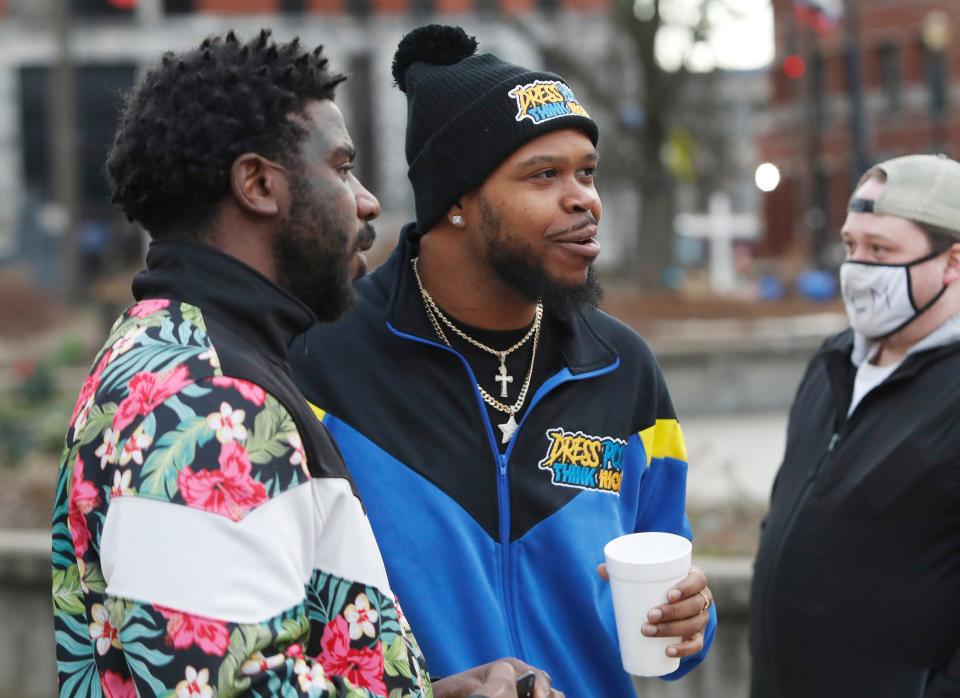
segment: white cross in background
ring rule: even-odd
[[[710,198],[707,214],[678,214],[675,219],[675,228],[677,232],[694,238],[705,239],[709,242],[709,264],[711,289],[717,294],[728,294],[734,290],[736,283],[734,264],[733,243],[735,239],[754,239],[758,236],[759,224],[755,214],[741,213],[733,213],[729,196],[723,192],[715,192]]]

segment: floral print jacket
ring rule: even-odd
[[[224,698],[231,696],[430,696],[432,692],[423,657],[393,597],[370,526],[337,451],[289,379],[283,357],[287,345],[314,317],[299,302],[245,265],[210,248],[188,243],[154,243],[133,289],[140,301],[118,319],[81,389],[70,422],[60,467],[53,523],[53,599],[61,696]]]

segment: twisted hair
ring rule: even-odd
[[[311,51],[301,48],[298,38],[282,45],[271,40],[271,32],[265,29],[247,43],[240,43],[233,31],[206,39],[199,47],[181,54],[167,53],[126,96],[115,140],[109,151],[105,170],[113,201],[131,221],[138,221],[155,237],[170,236],[197,237],[212,220],[222,197],[229,193],[229,172],[234,161],[241,153],[254,152],[287,165],[297,165],[296,150],[307,131],[289,116],[302,114],[309,101],[334,98],[335,87],[347,76],[328,73],[322,45]]]

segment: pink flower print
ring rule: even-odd
[[[71,492],[71,502],[85,515],[90,513],[99,503],[100,499],[98,491],[93,483],[83,478],[84,470],[85,466],[79,454],[75,461],[73,473],[73,484]]]
[[[145,371],[135,374],[130,380],[127,387],[128,393],[117,409],[112,426],[118,433],[131,424],[138,415],[145,416],[171,396],[190,383],[187,366],[180,365],[162,374],[158,374]]]
[[[378,612],[372,609],[368,598],[365,593],[360,593],[353,604],[348,605],[343,612],[343,616],[349,624],[349,633],[351,640],[358,640],[364,635],[374,639],[376,632],[375,624],[379,617]]]
[[[94,403],[94,396],[96,391],[99,386],[99,377],[92,376],[88,376],[85,380],[81,388],[69,425],[74,427],[75,433],[81,432],[86,423],[87,418]]]
[[[135,346],[140,336],[146,331],[146,327],[140,326],[135,326],[126,331],[121,337],[112,347],[112,351],[113,357],[119,356]]]
[[[102,374],[110,360],[112,353],[108,348],[102,356],[95,369],[85,380],[81,387],[70,421],[70,426],[74,427],[75,433],[79,433],[83,428],[90,410],[93,406],[96,392],[100,384]]]
[[[103,433],[103,441],[94,454],[100,458],[100,466],[102,470],[109,464],[115,463],[118,455],[117,444],[118,433],[107,427]]]
[[[154,313],[166,308],[170,306],[170,301],[166,299],[150,299],[141,301],[132,307],[128,312],[129,317],[145,318]]]
[[[223,515],[235,521],[239,521],[247,511],[266,501],[267,497],[264,486],[251,477],[251,464],[245,447],[237,441],[229,441],[221,446],[218,470],[202,470],[195,473],[188,465],[181,470],[178,477],[178,483],[182,497],[192,507],[209,511]]]
[[[245,411],[241,409],[235,410],[226,402],[222,402],[219,411],[209,414],[206,419],[208,427],[216,432],[217,439],[222,445],[235,440],[242,441],[246,440],[248,434],[243,422],[245,418]]]
[[[135,493],[130,486],[131,485],[132,475],[131,471],[126,469],[116,469],[114,473],[113,485],[111,489],[111,497],[118,497]]]
[[[246,380],[221,376],[212,378],[213,385],[220,387],[236,389],[244,399],[254,404],[259,407],[265,403],[266,397],[266,391],[258,385]]]
[[[94,604],[91,609],[91,615],[94,621],[89,624],[89,631],[90,637],[96,642],[96,650],[99,655],[103,656],[109,651],[111,647],[118,649],[122,647],[118,635],[118,629],[111,621],[109,613],[104,605],[98,604]]]
[[[93,375],[100,377],[109,363],[112,359],[114,355],[112,348],[108,348],[102,355]]]
[[[139,698],[132,678],[124,678],[120,674],[107,670],[101,678],[101,682],[105,698]]]
[[[311,689],[318,689],[322,691],[327,688],[326,676],[322,665],[314,661],[309,662],[302,658],[295,660],[294,668],[294,672],[297,676],[301,692],[311,695],[317,692]]]
[[[73,543],[75,553],[78,557],[83,556],[87,552],[91,536],[85,517],[81,511],[71,506],[69,511],[68,520],[68,527]]]
[[[319,658],[327,674],[344,676],[356,686],[367,688],[372,692],[381,695],[388,693],[383,679],[384,667],[380,640],[371,648],[354,649],[350,646],[349,627],[343,616],[338,615],[335,619],[326,625],[321,640],[322,653]]]
[[[205,667],[198,672],[194,667],[187,665],[185,672],[185,679],[180,681],[176,686],[175,691],[176,698],[212,698],[213,694],[213,688],[208,684],[209,678],[209,670]]]
[[[166,641],[176,649],[187,649],[194,645],[200,647],[205,653],[222,657],[226,652],[229,645],[229,634],[225,623],[204,617],[189,614],[155,605],[156,610],[167,620],[167,628]]]
[[[143,451],[151,445],[153,440],[152,436],[142,431],[142,428],[138,427],[125,443],[120,453],[119,462],[120,466],[126,466],[131,460],[138,465],[143,465],[144,460]]]
[[[84,464],[78,454],[74,465],[73,476],[68,507],[68,526],[74,546],[74,550],[77,557],[82,557],[87,551],[91,535],[85,518],[100,502],[100,496],[98,490],[93,482],[83,479]]]
[[[292,432],[287,434],[287,441],[292,450],[289,460],[291,465],[300,467],[306,476],[311,477],[307,465],[307,459],[301,438],[297,432]]]
[[[321,642],[323,653],[321,656],[329,657],[330,661],[338,660],[342,660],[350,650],[349,628],[345,619],[338,615],[335,619],[328,623],[325,627],[322,635]],[[326,659],[324,663],[326,666]]]

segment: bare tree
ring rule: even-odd
[[[604,180],[626,182],[639,195],[640,205],[637,228],[619,269],[650,289],[661,285],[662,272],[673,264],[676,175],[664,157],[670,143],[671,126],[681,105],[678,100],[689,77],[693,52],[703,48],[710,31],[710,13],[716,6],[733,16],[738,13],[723,0],[613,0],[610,17],[613,39],[603,50],[603,56],[585,61],[583,52],[572,53],[568,44],[560,45],[543,36],[537,25],[520,23],[521,28],[541,49],[549,66],[575,80],[578,90],[586,94],[592,111],[604,113],[604,130],[600,145]],[[678,65],[667,67],[662,64],[657,48],[658,36],[666,29],[680,39],[678,48],[682,53]]]

